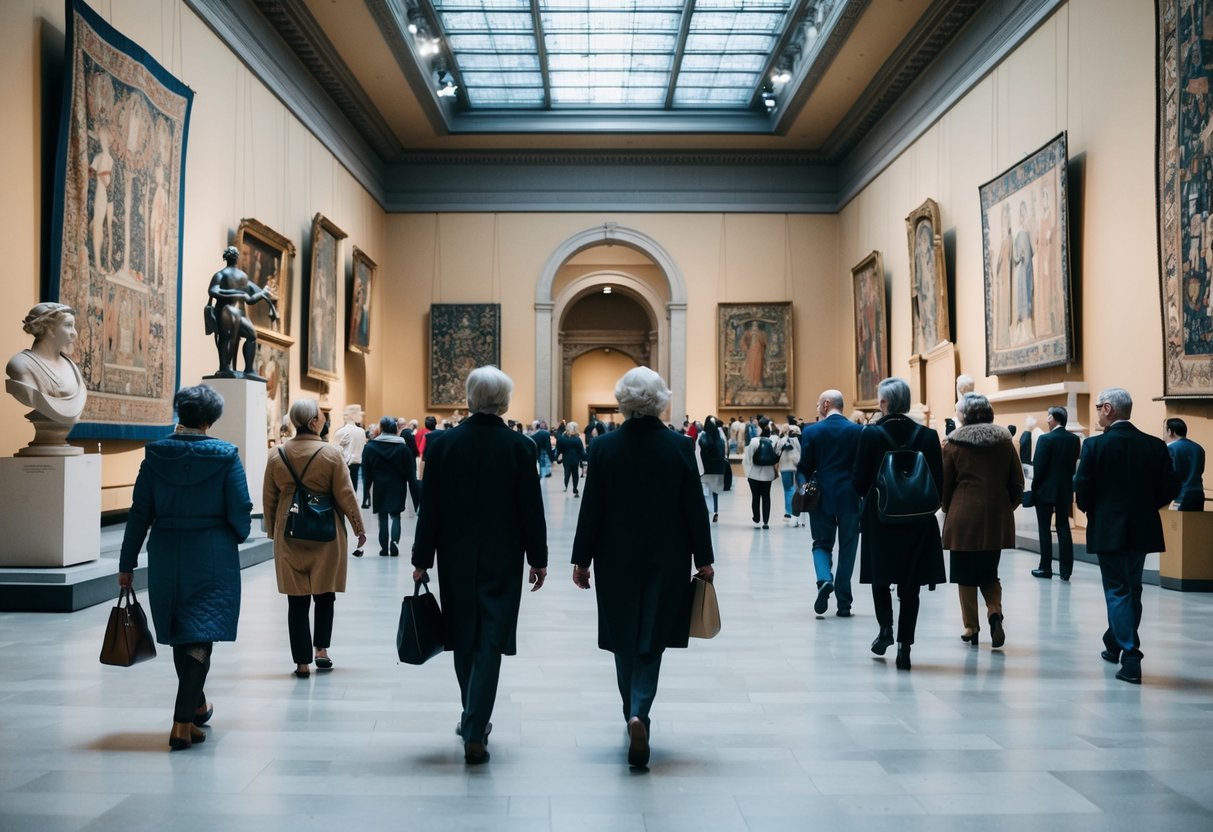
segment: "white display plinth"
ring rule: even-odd
[[[237,446],[246,473],[253,514],[262,513],[262,488],[267,459],[267,395],[265,382],[242,379],[206,378],[204,383],[214,388],[223,397],[225,404],[222,417],[208,431],[209,435],[232,443]]]
[[[0,458],[0,505],[4,506],[5,516],[3,542],[0,546],[0,567],[62,567],[95,560],[100,556],[101,475],[102,465],[99,453],[75,456],[22,457]]]

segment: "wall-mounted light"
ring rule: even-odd
[[[612,293],[612,287],[610,286],[604,286],[602,290],[603,294],[607,294],[608,295]]]

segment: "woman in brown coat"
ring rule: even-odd
[[[976,595],[979,588],[985,600],[993,647],[998,648],[1004,644],[1002,593],[998,572],[1001,549],[1015,546],[1014,510],[1021,500],[1024,482],[1021,464],[1010,434],[1005,428],[991,424],[995,415],[986,396],[968,393],[957,404],[957,417],[962,426],[952,432],[943,448],[942,507],[946,514],[943,530],[943,546],[951,551],[950,568],[951,582],[958,584],[961,611],[965,630],[961,638],[975,648],[978,644],[979,624]]]
[[[361,549],[366,543],[365,529],[350,476],[340,448],[325,441],[329,425],[315,399],[303,399],[293,403],[288,414],[297,434],[270,455],[264,479],[263,501],[267,535],[274,540],[278,591],[288,596],[288,629],[297,678],[309,677],[314,647],[317,671],[332,671],[333,665],[327,651],[331,638],[335,592],[345,592],[347,542],[344,518],[348,519],[358,537],[357,548]],[[314,542],[287,538],[286,522],[296,488],[294,477],[283,460],[283,453],[307,490],[316,495],[331,495],[336,515],[336,538],[328,542]],[[313,599],[316,607],[314,637],[309,628],[309,610]]]

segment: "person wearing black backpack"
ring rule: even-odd
[[[751,492],[752,519],[756,528],[768,529],[771,507],[771,483],[778,478],[779,451],[771,438],[770,421],[764,416],[758,420],[758,433],[746,446],[743,457],[743,467]]]
[[[878,386],[878,403],[882,416],[874,425],[866,426],[860,436],[853,472],[855,490],[865,497],[861,520],[861,547],[860,582],[871,584],[875,610],[880,629],[871,646],[872,652],[881,656],[896,641],[898,647],[896,666],[902,670],[911,670],[910,649],[914,641],[921,586],[944,583],[946,579],[939,526],[933,511],[917,517],[893,518],[881,511],[877,485],[887,452],[904,449],[919,454],[934,483],[936,504],[943,473],[941,446],[937,433],[916,423],[906,415],[910,405],[910,389],[904,378],[885,378]],[[900,606],[896,631],[894,636],[891,584],[896,584]]]

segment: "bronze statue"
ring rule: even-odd
[[[87,388],[80,370],[68,356],[77,337],[75,325],[75,310],[65,304],[46,302],[33,307],[23,321],[23,330],[35,338],[33,346],[12,356],[6,367],[6,390],[21,403],[33,409],[25,416],[35,427],[34,441],[18,452],[17,456],[69,456],[84,453],[81,448],[67,445],[66,437],[82,413],[87,399]]]
[[[206,334],[214,334],[219,358],[219,370],[211,378],[243,378],[265,382],[264,378],[253,371],[256,347],[256,330],[245,314],[245,304],[265,301],[269,308],[269,316],[272,321],[278,320],[277,300],[267,288],[258,286],[236,265],[239,255],[235,246],[229,246],[222,252],[226,265],[212,277],[208,292],[211,299],[205,309]],[[243,348],[244,372],[235,371],[242,337],[244,341]]]

